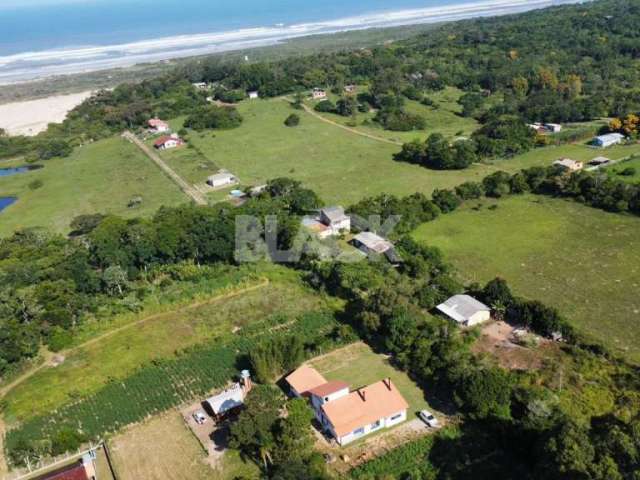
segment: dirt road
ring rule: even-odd
[[[153,151],[131,132],[125,131],[122,135],[123,137],[138,147],[173,181],[178,185],[178,187],[198,205],[207,205],[208,202],[205,196],[196,188],[189,184],[170,167],[161,158],[157,153]]]

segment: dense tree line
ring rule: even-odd
[[[92,215],[75,218],[71,238],[48,234],[38,229],[28,229],[0,241],[0,376],[13,365],[36,355],[43,340],[55,349],[62,346],[67,335],[101,307],[117,305],[134,310],[139,303],[138,295],[145,295],[137,283],[157,267],[176,265],[186,261],[197,264],[236,263],[235,254],[236,215],[251,215],[263,221],[268,214],[277,217],[277,248],[290,248],[299,228],[299,215],[320,206],[320,201],[314,192],[301,187],[299,182],[287,179],[277,179],[270,182],[265,192],[240,208],[224,205],[209,207],[186,206],[175,208],[162,208],[150,219],[125,219],[115,216]],[[264,236],[264,226],[256,225],[260,230]]]

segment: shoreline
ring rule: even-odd
[[[145,63],[163,62],[178,59],[285,44],[291,40],[320,35],[329,35],[346,32],[448,22],[476,18],[506,15],[555,6],[578,3],[583,0],[482,0],[474,2],[447,6],[363,14],[359,16],[318,22],[255,28],[245,28],[236,30],[165,37],[114,45],[94,46],[19,53],[0,57],[0,87],[58,76],[93,72],[118,68],[125,68]]]
[[[55,95],[40,99],[14,102],[0,105],[0,129],[4,129],[9,135],[15,135],[34,136],[46,130],[49,123],[61,123],[70,111],[94,93],[90,90],[66,95]]]

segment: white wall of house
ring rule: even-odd
[[[378,421],[355,430],[344,436],[338,437],[332,427],[329,428],[330,432],[340,445],[343,446],[352,442],[369,434],[384,428],[389,428],[405,421],[406,419],[406,410],[404,410],[392,415],[378,420]]]
[[[349,387],[345,387],[345,388],[338,391],[332,393],[324,397],[320,397],[316,395],[312,394],[311,397],[311,403],[316,417],[319,422],[323,424],[322,406],[326,403],[334,401],[345,396],[349,394]]]
[[[474,326],[479,324],[490,320],[491,315],[489,311],[478,311],[468,319],[467,324],[469,326]]]
[[[173,140],[168,140],[159,148],[163,150],[175,148],[179,145],[178,144],[177,140],[175,140],[171,139]]]

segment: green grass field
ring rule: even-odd
[[[59,366],[41,370],[10,391],[6,397],[5,420],[9,423],[33,417],[65,403],[76,397],[95,391],[111,378],[122,378],[143,364],[155,359],[171,357],[178,351],[190,346],[231,335],[235,329],[257,322],[273,314],[293,314],[314,309],[321,305],[322,298],[309,292],[296,281],[276,281],[260,288],[243,292],[239,295],[202,304],[194,308],[176,310],[153,316],[143,323],[138,323],[128,328],[117,330],[93,343],[79,347],[72,351]]]
[[[630,183],[640,183],[640,157],[635,157],[630,159],[619,163],[610,167],[604,169],[604,171],[610,174],[612,178]],[[628,168],[632,168],[636,170],[634,175],[620,175],[620,172]]]
[[[640,218],[608,213],[569,201],[527,195],[505,199],[497,202],[489,200],[470,202],[464,208],[422,226],[414,233],[415,238],[429,245],[440,247],[457,268],[462,279],[468,282],[485,282],[497,276],[505,278],[518,295],[540,300],[556,307],[581,331],[634,361],[640,363],[640,301],[637,294],[640,284]],[[478,211],[473,209],[479,202],[484,206]],[[489,205],[497,205],[497,209],[489,210]]]
[[[545,165],[565,154],[563,149],[552,147],[531,152],[523,157],[498,162],[494,165],[475,165],[464,171],[433,171],[418,166],[394,162],[392,156],[401,148],[351,133],[333,125],[327,124],[302,111],[293,110],[286,102],[279,99],[240,102],[238,109],[245,118],[242,126],[233,130],[190,134],[191,142],[213,163],[234,173],[244,185],[256,185],[279,176],[288,176],[300,180],[307,186],[317,191],[326,202],[348,204],[356,202],[364,197],[385,193],[405,195],[418,191],[429,194],[436,188],[451,188],[469,180],[480,180],[498,168],[515,171],[526,166]],[[296,111],[302,118],[301,125],[292,129],[283,125],[284,118]],[[193,168],[177,160],[171,165],[188,179]],[[567,146],[569,155],[577,151],[587,156],[592,150],[579,146]]]
[[[56,231],[68,232],[70,221],[77,215],[92,213],[111,213],[129,217],[152,214],[162,205],[175,205],[187,202],[187,197],[147,158],[132,145],[117,137],[77,148],[69,158],[51,160],[43,162],[44,168],[26,173],[0,178],[0,196],[17,196],[18,201],[0,213],[0,235],[7,235],[20,228],[42,226]],[[139,207],[129,209],[128,204],[134,196],[141,196],[143,200]],[[40,180],[43,184],[40,188],[33,190],[28,185],[35,180]],[[2,167],[21,165],[19,161],[1,163]]]
[[[356,129],[380,137],[401,142],[408,142],[416,139],[425,140],[430,134],[438,132],[448,137],[463,136],[468,136],[479,127],[478,122],[472,118],[466,118],[458,115],[462,108],[457,102],[463,92],[453,87],[449,87],[439,92],[433,92],[426,95],[435,102],[435,106],[425,106],[418,102],[405,99],[405,108],[408,112],[422,116],[426,121],[426,130],[407,132],[395,132],[386,130],[373,121],[376,112],[359,113],[355,116]],[[326,118],[349,127],[354,118],[341,116],[336,114],[321,114]],[[335,102],[340,97],[332,94],[328,97]],[[309,101],[308,106],[313,107],[317,102]],[[367,89],[358,89],[363,92]]]

